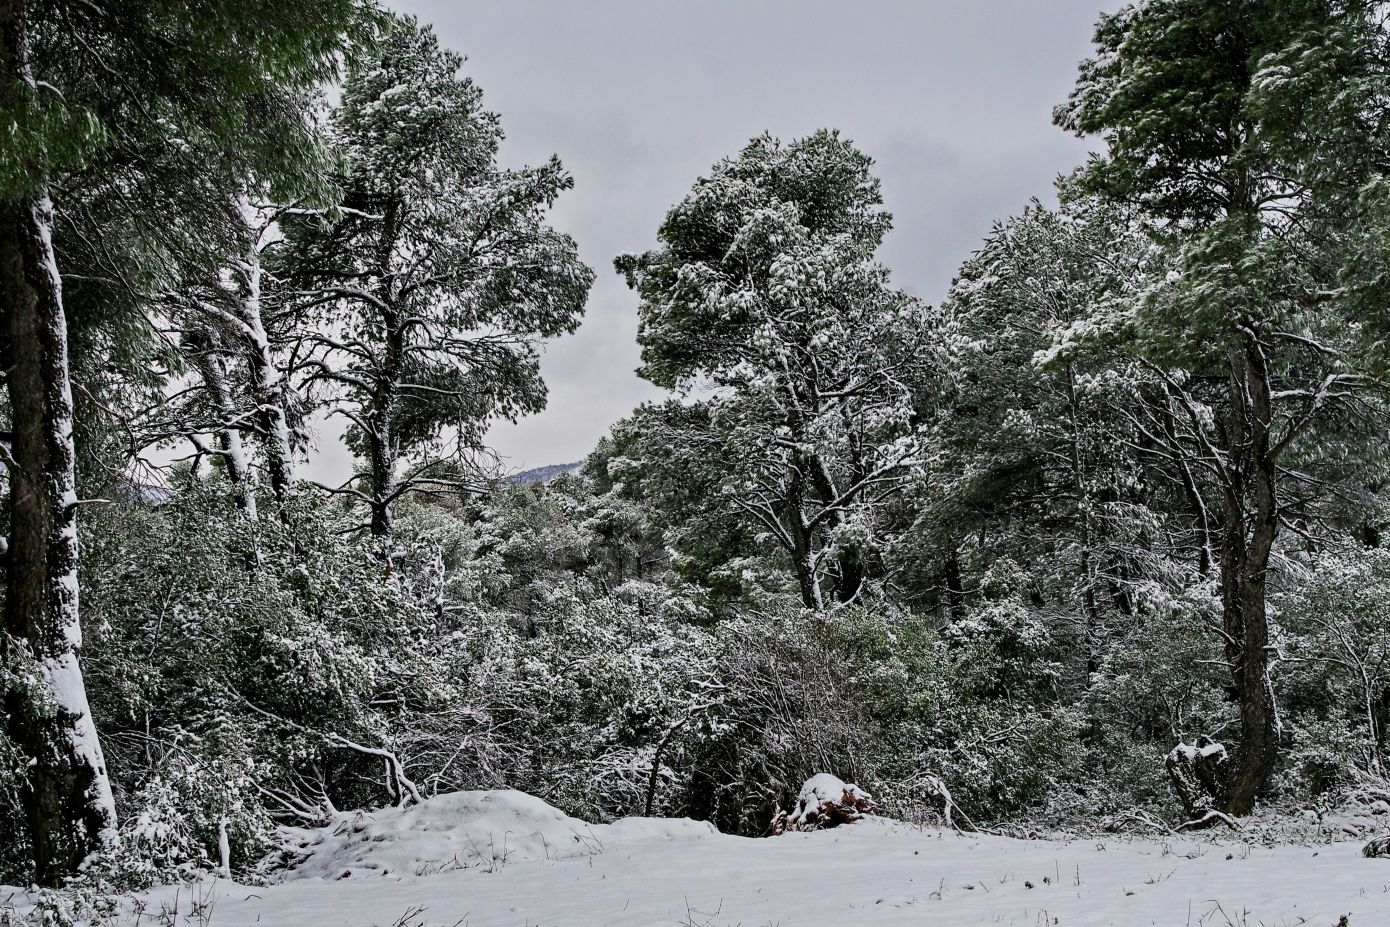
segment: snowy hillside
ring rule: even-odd
[[[502,791],[446,794],[411,809],[352,816],[320,832],[297,832],[300,862],[275,885],[251,887],[222,880],[179,890],[163,888],[145,900],[147,911],[178,909],[184,917],[211,910],[210,927],[301,927],[311,925],[426,927],[658,927],[847,927],[851,925],[993,925],[1083,927],[1308,925],[1366,927],[1390,924],[1390,861],[1362,859],[1357,845],[1267,847],[1182,837],[1166,841],[1030,841],[916,828],[875,818],[827,831],[754,840],[718,834],[702,823],[634,818],[611,825],[587,825],[523,793]]]
[[[506,482],[517,484],[547,483],[559,475],[578,473],[584,465],[584,461],[577,461],[572,463],[547,465],[522,471],[506,477]]]

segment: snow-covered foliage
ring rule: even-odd
[[[539,367],[540,340],[577,329],[594,273],[578,260],[576,242],[548,225],[547,212],[573,182],[556,157],[537,167],[504,170],[496,157],[503,135],[497,115],[483,109],[482,90],[461,71],[463,59],[412,17],[394,17],[376,52],[349,62],[340,102],[331,113],[328,137],[342,155],[342,203],[326,214],[288,220],[290,244],[282,271],[298,287],[299,309],[309,323],[300,333],[296,374],[348,423],[347,441],[369,465],[336,491],[369,507],[372,534],[387,538],[395,501],[419,480],[435,487],[474,477],[470,466],[489,423],[544,409],[546,394]]]
[[[641,297],[638,340],[644,350],[642,374],[655,383],[687,392],[697,384],[719,388],[694,408],[652,407],[638,413],[657,441],[684,444],[702,457],[700,486],[709,506],[721,509],[789,563],[805,608],[820,608],[833,599],[849,603],[859,596],[868,562],[877,556],[881,509],[899,494],[923,460],[913,417],[914,393],[930,367],[927,306],[890,286],[887,271],[874,257],[890,225],[868,157],[834,132],[821,132],[785,145],[768,135],[752,140],[737,157],[720,161],[669,214],[659,230],[660,250],[617,258],[616,267]]]
[[[1386,346],[1390,5],[1142,0],[1103,20],[1060,125],[1099,136],[1107,150],[989,233],[937,308],[895,288],[878,252],[891,225],[869,155],[831,129],[785,142],[763,134],[712,166],[668,212],[652,249],[614,262],[636,294],[643,376],[674,394],[635,409],[579,464],[508,481],[488,465],[487,425],[542,408],[541,343],[577,328],[593,276],[549,214],[572,181],[558,161],[504,168],[500,125],[458,55],[417,20],[337,2],[178,5],[164,16],[136,0],[103,5],[21,4],[0,45],[32,32],[40,54],[0,47],[17,152],[0,152],[7,207],[0,231],[7,354],[0,427],[5,620],[0,650],[0,875],[70,888],[40,896],[34,917],[54,923],[116,918],[109,891],[206,876],[406,883],[442,871],[603,863],[608,853],[729,852],[800,888],[840,841],[887,858],[890,839],[962,880],[941,845],[1037,860],[975,831],[1170,832],[1227,823],[1250,843],[1366,836],[1390,824],[1390,674]],[[923,897],[957,920],[1098,921],[1116,909],[1084,903],[1081,844],[1047,849],[1077,866],[1065,900],[1005,869],[989,906],[956,905],[947,880],[893,891],[917,921]],[[341,419],[358,468],[337,487],[302,480],[310,423]],[[1135,923],[1171,914],[1173,869],[1124,915]],[[1366,911],[1334,891],[1332,909],[1284,899],[1278,921]],[[1286,848],[1251,869],[1280,880],[1315,857]],[[793,833],[754,852],[729,836],[815,830],[853,821],[839,836]],[[1138,898],[1136,859],[1168,850],[1148,847],[1116,864]],[[868,812],[957,831],[908,833]],[[331,106],[314,89],[342,63]],[[1335,848],[1339,876],[1369,864]],[[278,895],[315,910],[316,887]],[[1195,855],[1192,880],[1226,873]],[[274,913],[243,897],[232,918]]]

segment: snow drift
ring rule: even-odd
[[[569,859],[602,853],[606,842],[617,837],[626,842],[674,838],[691,839],[715,833],[708,823],[676,819],[627,819],[608,825],[595,825],[570,817],[541,799],[515,790],[455,792],[439,795],[410,806],[348,813],[325,829],[285,829],[283,850],[267,861],[268,874],[285,879],[339,879],[364,876],[410,877],[462,869],[494,870],[509,863]]]
[[[453,927],[462,923],[479,927],[722,927],[778,924],[784,927],[920,927],[924,924],[1090,927],[1286,925],[1373,927],[1390,923],[1390,871],[1385,860],[1362,858],[1358,841],[1329,845],[1268,845],[1187,835],[1150,839],[1023,840],[915,826],[871,816],[852,826],[760,840],[717,834],[708,825],[678,820],[628,819],[609,825],[585,825],[528,794],[504,791],[445,794],[408,808],[345,816],[321,831],[294,831],[296,868],[276,884],[248,886],[222,879],[157,888],[122,902],[120,914],[101,921],[120,927],[151,924],[150,912],[160,912],[160,923],[206,923],[210,911],[214,927]],[[15,923],[32,913],[33,899],[21,890],[0,890],[0,924],[8,902]]]

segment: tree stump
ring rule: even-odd
[[[1177,829],[1182,830],[1202,829],[1220,823],[1235,827],[1233,820],[1219,809],[1221,791],[1220,784],[1221,768],[1228,758],[1226,748],[1205,735],[1200,735],[1194,745],[1179,743],[1165,758],[1165,766],[1174,789],[1183,805],[1188,820]]]

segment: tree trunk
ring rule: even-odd
[[[296,480],[294,455],[286,409],[287,383],[276,363],[262,317],[262,267],[260,257],[262,222],[244,195],[237,203],[247,233],[247,246],[238,268],[242,277],[242,293],[236,311],[246,343],[254,400],[257,404],[255,422],[260,435],[271,489],[277,501],[283,507]]]
[[[788,487],[785,501],[787,532],[790,538],[792,564],[804,607],[816,611],[823,609],[824,601],[816,568],[811,529],[805,516],[805,501],[806,479],[798,462],[793,461],[787,480]]]
[[[73,414],[61,285],[51,245],[52,211],[47,196],[0,206],[0,285],[3,289],[5,352],[13,436],[9,509],[10,531],[5,612],[6,646],[25,644],[34,672],[37,692],[8,691],[5,701],[10,737],[32,761],[22,791],[38,884],[58,885],[93,853],[116,843],[116,814],[104,760],[87,699],[79,661],[82,639],[78,607],[78,558]],[[11,76],[22,59],[22,6],[11,2],[0,16],[0,39]]]
[[[1221,778],[1228,757],[1224,746],[1202,735],[1193,746],[1181,742],[1165,757],[1165,767],[1173,787],[1182,802],[1187,819],[1178,830],[1202,829],[1220,823],[1233,824],[1229,817],[1219,811],[1217,807],[1222,789]]]
[[[372,423],[377,432],[369,437],[371,449],[370,458],[372,483],[370,528],[372,536],[383,543],[383,552],[393,530],[392,497],[396,489],[395,470],[395,456],[391,450],[391,417],[389,411],[383,409],[372,415]]]
[[[398,397],[400,370],[404,347],[404,337],[394,313],[388,313],[384,321],[387,330],[385,348],[379,380],[372,398],[370,421],[372,432],[369,436],[372,490],[371,534],[382,543],[383,554],[390,553],[387,549],[393,526],[392,507],[397,486],[397,447],[394,436],[394,416]]]
[[[1239,706],[1242,737],[1233,754],[1225,784],[1225,810],[1236,815],[1248,815],[1275,762],[1278,749],[1277,715],[1268,670],[1269,631],[1266,598],[1266,574],[1278,527],[1276,465],[1271,452],[1271,404],[1269,374],[1261,347],[1253,333],[1241,334],[1229,349],[1228,393],[1231,406],[1227,431],[1230,485],[1227,490],[1223,525],[1221,587],[1225,649]]]
[[[219,337],[211,329],[202,329],[188,334],[188,347],[192,349],[194,364],[205,385],[215,413],[221,421],[217,431],[222,458],[232,485],[236,505],[253,521],[257,516],[254,488],[240,428],[233,424],[237,413],[229,382],[226,363]]]
[[[371,534],[378,541],[382,558],[390,559],[390,538],[393,527],[392,507],[397,487],[396,471],[399,451],[394,434],[394,422],[404,356],[405,336],[395,299],[395,278],[392,270],[393,252],[400,230],[401,212],[399,203],[393,201],[384,209],[382,234],[378,244],[376,263],[380,276],[377,295],[381,308],[385,342],[380,368],[377,372],[367,416],[371,429],[368,435],[371,476]]]

